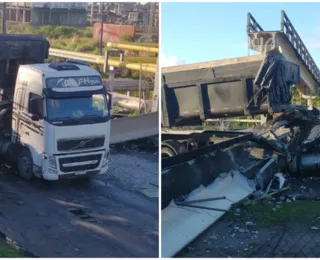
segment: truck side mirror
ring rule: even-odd
[[[31,114],[31,120],[34,121],[39,121],[40,117],[39,115],[35,114]]]
[[[107,96],[108,108],[109,113],[111,113],[112,109],[113,102],[112,97],[112,93],[111,92],[107,92]]]
[[[31,114],[31,119],[34,121],[38,121],[42,116],[42,106],[43,102],[42,98],[35,98],[30,100],[30,105],[29,110]]]

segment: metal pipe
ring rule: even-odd
[[[104,57],[102,57],[95,55],[91,55],[70,51],[65,51],[54,49],[50,49],[50,55],[53,56],[64,58],[72,59],[76,59],[84,61],[91,63],[94,63],[104,65],[105,61],[104,62]],[[116,67],[129,69],[131,70],[140,71],[140,65],[140,64],[136,63],[132,63],[124,61],[115,60],[109,59],[108,62],[108,66],[112,66]],[[156,66],[153,64],[148,64],[145,63],[141,64],[141,68],[143,72],[156,73]]]
[[[154,47],[150,47],[139,45],[126,44],[118,43],[108,42],[107,45],[107,47],[115,48],[120,49],[128,50],[139,51],[146,52],[157,53],[159,52],[159,48]]]
[[[236,213],[238,212],[232,211],[231,211],[223,209],[214,208],[210,207],[206,207],[193,205],[180,205],[178,206],[188,207],[202,209],[210,210],[214,211],[218,211],[232,213]]]
[[[193,200],[182,202],[176,202],[176,205],[182,206],[192,204],[194,203],[205,202],[219,200],[223,200],[227,198],[224,196],[222,197],[209,198],[205,199]]]
[[[76,55],[71,59],[76,59],[77,56],[78,59],[82,59],[80,58],[83,57],[90,59],[94,62],[97,60],[105,60],[105,57],[103,56],[85,53],[70,51],[52,48],[50,48],[49,51],[49,55],[52,56],[63,57],[66,55]],[[145,63],[146,63],[156,67],[157,59],[154,57],[139,57],[130,56],[126,57],[126,59],[129,63],[130,61],[130,59],[134,59],[138,60],[139,58],[139,65],[141,60]]]

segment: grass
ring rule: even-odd
[[[261,227],[269,227],[277,224],[281,224],[290,222],[295,221],[299,221],[301,224],[315,226],[319,225],[318,227],[320,228],[320,202],[314,201],[297,201],[289,203],[284,203],[280,204],[280,208],[274,211],[275,203],[269,204],[263,202],[251,205],[240,207],[241,211],[240,215],[235,215],[231,213],[225,215],[224,218],[227,220],[248,221],[252,221]],[[233,207],[235,208],[239,207],[240,204],[238,204]]]
[[[3,258],[20,258],[24,257],[24,254],[19,250],[18,250],[4,242],[0,242],[0,257]]]

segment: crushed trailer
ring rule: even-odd
[[[218,61],[164,68],[162,70],[162,178],[162,256],[167,257],[174,256],[197,236],[222,216],[224,212],[228,212],[233,204],[245,198],[255,191],[265,192],[275,173],[287,173],[295,177],[319,176],[320,162],[320,127],[319,112],[316,108],[300,106],[292,104],[291,88],[305,86],[306,81],[301,78],[301,67],[282,54],[277,46],[258,55]],[[264,124],[244,131],[222,131],[208,130],[207,124],[210,120],[231,117],[263,115],[267,120]],[[211,200],[212,197],[222,197],[226,199]],[[318,67],[309,69],[314,72],[318,71]],[[319,79],[311,75],[319,85]]]

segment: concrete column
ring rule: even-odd
[[[10,8],[8,11],[9,15],[9,19],[7,20],[12,21],[13,20],[12,17],[12,10]]]
[[[114,80],[114,68],[113,66],[109,66],[109,88],[111,92],[113,92]]]
[[[267,117],[265,115],[261,115],[260,119],[260,123],[261,125],[265,125],[267,122]]]
[[[91,2],[91,13],[90,14],[91,24],[93,24],[93,20],[94,8],[94,2]]]
[[[313,104],[312,97],[308,98],[307,99],[307,106],[308,110],[313,110]]]
[[[50,7],[49,12],[49,23],[51,26],[52,20],[52,10]]]
[[[26,23],[26,10],[23,10],[23,17],[22,22],[25,23]]]
[[[152,112],[155,112],[159,110],[159,79],[159,75],[161,75],[161,72],[159,70],[159,58],[157,58],[157,67],[155,75],[154,84],[153,96],[152,101]]]
[[[112,92],[113,92],[114,80],[114,68],[113,66],[109,66],[109,91]],[[114,99],[112,97],[111,104],[112,112],[110,113],[113,113],[113,103]]]
[[[17,6],[16,11],[16,16],[15,21],[18,22],[19,22],[19,10]]]

